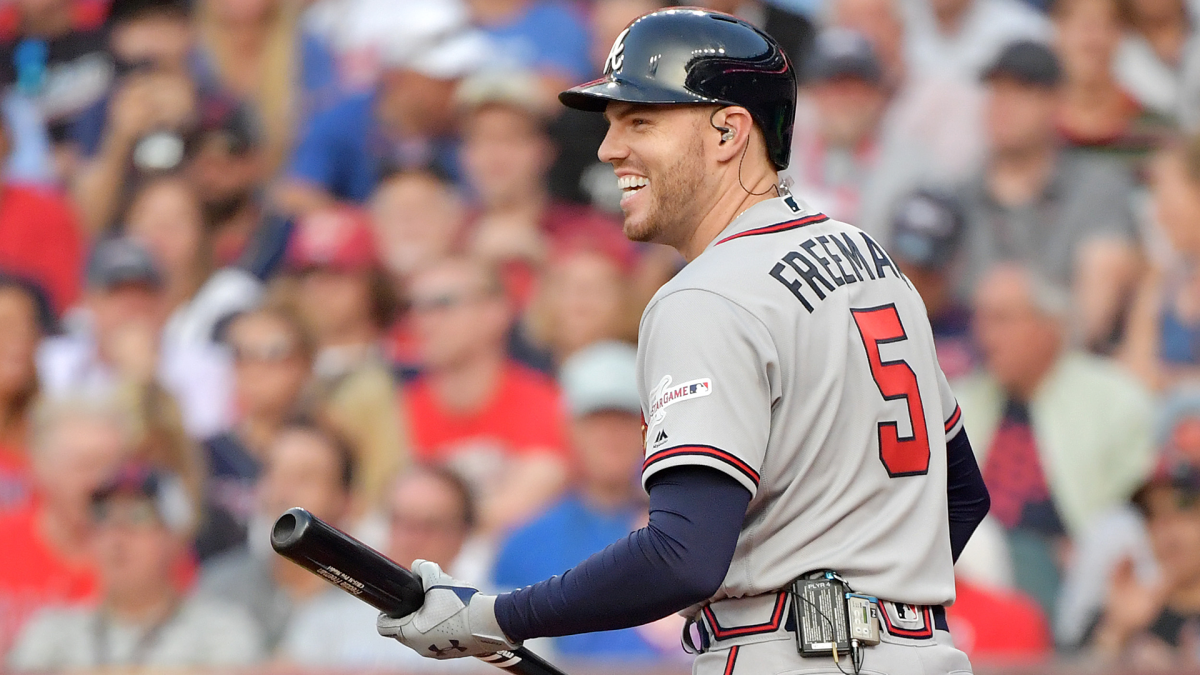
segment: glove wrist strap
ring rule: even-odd
[[[496,618],[494,609],[497,596],[493,595],[476,594],[471,600],[467,607],[468,617],[468,624],[473,636],[482,642],[494,645],[499,649],[509,649],[517,647],[519,643],[514,642],[505,636]]]

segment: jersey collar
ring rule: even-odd
[[[813,210],[802,200],[792,195],[785,195],[756,204],[740,214],[706,247],[705,251],[729,241],[744,237],[787,230],[829,219],[825,215]]]

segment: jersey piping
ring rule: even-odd
[[[643,465],[643,473],[656,463],[673,457],[684,456],[705,456],[717,459],[729,465],[751,480],[756,487],[760,481],[760,474],[742,460],[727,452],[711,446],[695,445],[685,445],[668,448],[655,452],[646,459]]]
[[[799,228],[804,226],[829,220],[829,217],[820,213],[808,216],[802,218],[783,222],[748,230],[728,236],[718,241],[715,245],[719,245],[735,239],[749,236],[781,232]]]

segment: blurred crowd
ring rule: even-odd
[[[557,91],[598,76],[615,38],[631,19],[666,4],[655,0],[0,0],[0,657],[9,671],[286,664],[319,669],[487,670],[476,662],[428,663],[374,632],[375,611],[271,553],[267,535],[275,516],[300,505],[407,565],[423,557],[482,587],[503,592],[562,572],[646,522],[640,404],[634,378],[638,316],[651,297],[684,263],[672,249],[625,240],[612,169],[596,159],[605,121],[558,106]],[[741,16],[776,38],[790,54],[802,81],[787,189],[814,209],[859,226],[886,244],[926,303],[943,369],[952,380],[994,507],[957,566],[958,598],[948,615],[955,642],[979,663],[1059,662],[1174,668],[1200,665],[1200,32],[1200,5],[1183,0],[717,0],[696,3]],[[561,661],[680,665],[679,618],[635,629],[557,639],[537,647]]]

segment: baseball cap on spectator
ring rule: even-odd
[[[1148,505],[1147,499],[1152,488],[1161,487],[1169,487],[1175,490],[1180,500],[1184,500],[1189,504],[1195,503],[1200,497],[1200,469],[1194,465],[1186,462],[1173,462],[1160,466],[1154,473],[1132,496],[1131,501],[1143,514],[1147,513]]]
[[[468,75],[484,65],[491,51],[486,34],[470,26],[470,16],[460,4],[455,2],[413,3],[413,9],[397,28],[403,35],[391,35],[380,43],[380,56],[382,64],[387,67],[411,70],[437,80],[454,80]]]
[[[964,215],[959,204],[950,196],[922,190],[905,197],[897,205],[892,220],[892,251],[902,260],[914,266],[929,269],[939,269],[950,263],[958,248],[965,225]]]
[[[984,72],[981,79],[985,81],[1000,77],[1009,78],[1026,85],[1053,88],[1062,81],[1062,73],[1060,63],[1053,51],[1047,45],[1031,40],[1020,40],[1011,43],[1004,47],[995,61]]]
[[[579,351],[567,358],[560,369],[559,381],[569,413],[575,418],[599,412],[616,411],[641,414],[641,406],[636,384],[636,349],[623,342],[607,341],[595,344]]]
[[[203,97],[199,106],[199,119],[195,137],[203,143],[220,138],[226,152],[232,155],[241,155],[260,146],[263,140],[263,133],[259,119],[247,104],[227,96],[215,95]]]
[[[147,15],[162,13],[169,13],[181,16],[187,16],[191,14],[190,3],[185,0],[113,0],[110,6],[107,19],[109,25],[140,18]]]
[[[823,31],[815,42],[805,70],[806,81],[825,81],[840,78],[856,78],[874,85],[881,83],[883,78],[882,68],[874,49],[865,36],[853,30],[838,28]]]
[[[378,265],[377,249],[368,213],[358,208],[343,206],[314,212],[301,218],[297,223],[288,247],[287,263],[292,270],[301,271],[319,267],[351,272],[370,270]]]
[[[465,112],[470,112],[487,105],[498,105],[515,108],[540,118],[545,116],[546,111],[539,103],[542,99],[539,81],[535,73],[523,70],[505,72],[493,69],[487,69],[466,77],[458,87],[455,97],[458,107]]]
[[[94,247],[87,264],[86,281],[89,289],[108,289],[125,284],[143,284],[155,287],[161,287],[163,282],[161,274],[150,252],[143,246],[131,238],[120,237],[103,240]]]
[[[122,496],[144,499],[149,503],[157,520],[176,534],[188,534],[195,522],[195,514],[182,482],[176,475],[155,468],[145,463],[133,461],[122,465],[111,478],[99,487],[91,496],[92,517],[101,522],[107,514],[107,505],[116,497]]]

